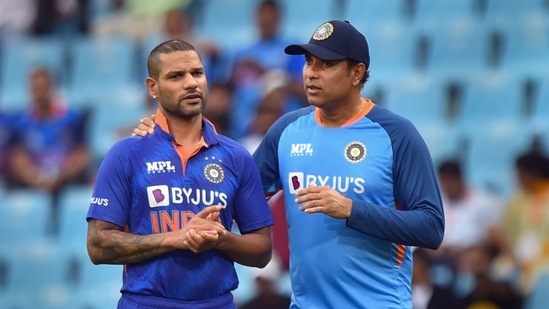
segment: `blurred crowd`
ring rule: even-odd
[[[284,113],[308,105],[303,94],[301,71],[305,59],[284,55],[283,48],[299,39],[281,32],[284,8],[275,0],[257,0],[251,16],[255,37],[250,37],[248,44],[239,44],[230,48],[196,32],[195,24],[201,16],[205,0],[1,0],[0,5],[0,44],[5,45],[20,38],[62,37],[67,39],[81,37],[130,37],[143,51],[135,75],[136,80],[142,81],[146,78],[145,60],[149,50],[162,41],[177,38],[190,42],[197,47],[204,63],[210,87],[204,116],[215,124],[218,131],[240,142],[252,153],[271,124]],[[445,238],[439,250],[416,249],[414,254],[413,302],[416,309],[431,308],[520,308],[541,309],[538,297],[549,290],[549,285],[542,285],[549,273],[549,160],[540,141],[534,140],[513,157],[513,166],[506,166],[515,182],[511,194],[500,194],[470,181],[462,156],[447,156],[435,161],[443,197],[446,220]],[[50,67],[37,65],[26,77],[29,100],[21,109],[5,109],[0,101],[0,197],[14,190],[27,189],[42,191],[52,196],[48,233],[56,235],[59,219],[59,197],[65,189],[75,186],[91,186],[100,158],[90,142],[93,109],[73,105],[60,84],[64,81]],[[241,308],[288,308],[291,288],[285,280],[289,265],[283,201],[276,196],[270,202],[276,222],[273,232],[275,252],[273,262],[264,270],[242,270],[242,283],[250,282],[253,286],[248,294],[237,299]],[[118,138],[128,136],[140,119],[134,118],[113,126]],[[143,116],[151,115],[156,109],[156,102],[149,98],[141,83]],[[431,102],[452,106],[456,88],[449,88],[447,102]],[[384,99],[373,91],[374,101],[382,104]],[[0,263],[0,286],[3,268]],[[376,79],[377,72],[372,72],[372,80]],[[228,37],[232,29],[226,29]]]

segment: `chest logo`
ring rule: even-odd
[[[205,166],[204,170],[204,174],[206,178],[206,179],[213,183],[217,184],[221,183],[224,179],[224,171],[221,165],[220,165],[216,163],[210,163]]]
[[[365,145],[363,143],[355,141],[348,144],[345,148],[344,153],[345,157],[349,162],[354,163],[358,163],[360,162],[366,157],[367,153],[367,149]]]
[[[312,156],[313,152],[312,144],[308,143],[300,143],[298,144],[293,144],[291,145],[291,149],[290,156]]]
[[[173,166],[171,161],[157,161],[153,162],[146,162],[147,170],[148,174],[154,173],[158,173],[175,172],[175,166]]]

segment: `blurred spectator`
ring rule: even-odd
[[[245,136],[238,141],[251,153],[253,153],[272,124],[280,117],[284,114],[288,98],[288,94],[284,77],[272,77],[269,79],[276,71],[271,71],[263,76],[264,81],[267,78],[264,93],[265,93],[256,109],[254,117],[246,130]]]
[[[89,5],[91,0],[35,0],[36,12],[32,27],[32,33],[36,35],[70,35],[87,34],[89,30]]]
[[[277,258],[273,257],[267,266],[263,269],[255,268],[250,269],[252,275],[255,280],[257,293],[251,300],[237,307],[240,309],[288,309],[290,306],[290,297],[279,292],[277,287],[277,283],[280,278],[281,274],[280,264]]]
[[[87,169],[91,157],[85,136],[85,118],[81,113],[67,108],[56,95],[54,79],[50,71],[44,68],[37,68],[30,75],[30,90],[32,94],[32,104],[29,110],[16,117],[14,125],[14,143],[9,152],[9,178],[8,185],[12,187],[27,187],[45,191],[53,194],[54,200],[65,185],[73,183],[85,183],[87,179]]]
[[[456,299],[451,289],[443,286],[438,286],[432,281],[430,267],[432,263],[430,256],[426,249],[418,248],[414,250],[413,257],[412,295],[412,305],[414,309],[436,309],[440,308],[449,309],[457,309],[456,303]]]
[[[36,6],[33,0],[2,0],[0,3],[0,40],[3,39],[22,36],[27,34],[30,30],[36,14]]]
[[[143,39],[144,50],[149,50],[162,42],[173,39],[179,39],[190,43],[195,46],[199,53],[203,62],[210,85],[214,83],[227,82],[228,78],[227,60],[224,54],[216,42],[205,37],[196,35],[194,27],[194,17],[190,8],[174,8],[169,10],[164,14],[162,23],[159,29]],[[141,70],[142,74],[147,75],[146,65],[143,65]],[[143,55],[146,59],[148,55]]]
[[[481,244],[489,240],[490,229],[499,224],[503,209],[501,201],[495,196],[490,193],[479,188],[471,187],[462,171],[462,167],[459,161],[452,160],[448,160],[441,163],[438,168],[438,174],[441,190],[445,215],[445,233],[443,241],[440,248],[434,252],[436,256],[445,260],[453,266],[456,259],[464,248],[474,245]]]
[[[111,0],[113,4],[113,11],[98,17],[92,21],[92,33],[96,36],[119,36],[128,37],[140,41],[162,28],[165,13],[173,9],[184,8],[190,4],[192,0],[157,0],[153,1],[147,0]]]
[[[287,108],[294,109],[303,104],[302,70],[305,58],[297,57],[290,57],[284,53],[284,48],[293,41],[282,37],[280,32],[281,8],[278,1],[270,0],[262,0],[256,9],[256,23],[258,35],[257,40],[249,45],[241,48],[235,52],[232,68],[231,80],[235,88],[235,97],[234,101],[237,105],[233,108],[233,125],[238,139],[243,136],[250,120],[253,119],[253,114],[262,97],[260,81],[263,75],[271,70],[280,70],[286,74],[288,79],[288,88],[292,99]]]
[[[499,280],[491,275],[491,267],[493,260],[493,254],[489,246],[481,245],[473,245],[463,250],[460,256],[458,268],[458,277],[453,287],[454,293],[458,300],[456,303],[457,307],[466,309],[471,308],[517,309],[522,307],[522,298],[509,282]]]
[[[217,132],[224,135],[231,136],[229,129],[231,119],[231,115],[230,111],[232,107],[232,88],[230,84],[226,83],[213,83],[208,91],[207,101],[203,113],[204,116],[215,125]]]
[[[519,156],[516,160],[515,165],[519,187],[514,196],[510,199],[504,218],[495,235],[501,250],[500,265],[505,262],[518,264],[521,276],[519,281],[520,287],[525,296],[531,292],[534,283],[541,272],[549,270],[549,159],[543,154],[536,152],[529,152]]]

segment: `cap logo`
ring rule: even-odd
[[[312,38],[319,41],[324,40],[330,37],[334,31],[334,27],[330,22],[326,22],[318,27],[313,34]]]

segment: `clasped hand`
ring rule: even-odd
[[[183,244],[185,248],[190,250],[195,253],[201,252],[215,248],[221,239],[227,232],[225,228],[222,224],[219,216],[222,208],[221,206],[211,206],[204,209],[189,220],[179,232],[182,234]]]

